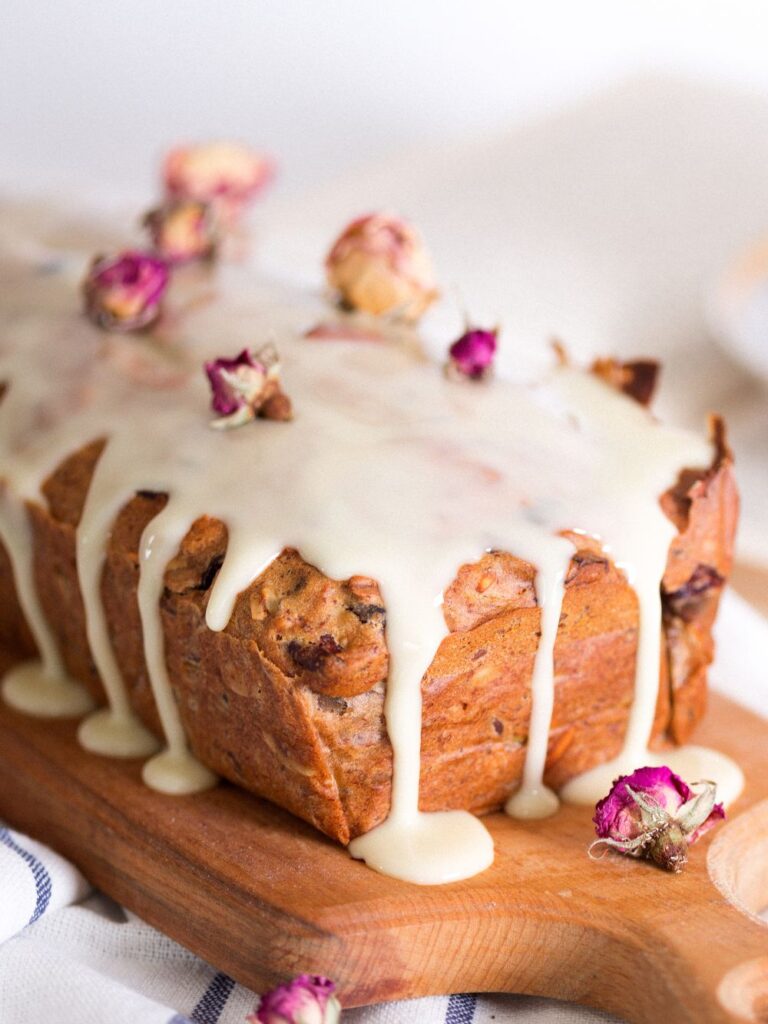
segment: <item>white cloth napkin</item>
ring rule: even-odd
[[[29,925],[33,924],[45,914],[82,899],[88,891],[88,885],[82,877],[67,861],[44,846],[27,837],[19,835],[0,824],[0,942],[4,942]]]
[[[78,871],[58,854],[25,836],[0,825],[0,1024],[36,1024],[49,1020],[67,1024],[241,1024],[259,997],[89,887]],[[407,1001],[347,1011],[343,1015],[345,1024],[588,1024],[615,1021],[611,1016],[570,1004],[518,996],[466,994]],[[735,594],[726,593],[718,626],[719,654],[713,675],[718,689],[763,714],[768,714],[768,679],[764,668],[768,644],[768,622]]]

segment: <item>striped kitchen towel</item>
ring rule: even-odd
[[[88,885],[78,871],[62,857],[33,840],[12,831],[0,824],[0,942],[7,940],[29,925],[33,924],[47,912],[67,905],[82,899],[88,891]]]
[[[242,1024],[258,1001],[258,995],[233,981],[101,894],[92,891],[78,871],[63,858],[41,844],[0,824],[0,1024],[38,1024],[49,1020],[61,1024]],[[515,996],[448,995],[344,1011],[343,1024],[591,1024],[613,1020],[603,1014],[567,1004]]]

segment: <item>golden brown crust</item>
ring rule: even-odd
[[[334,582],[287,548],[238,599],[231,622],[223,633],[209,632],[203,620],[209,593],[227,546],[226,528],[207,516],[194,523],[166,572],[162,609],[169,668],[182,718],[196,756],[226,778],[284,806],[343,843],[383,820],[389,807],[392,758],[383,713],[387,658],[384,607],[376,582],[360,577]],[[531,566],[509,554],[495,551],[460,569],[445,594],[446,635],[424,680],[422,807],[465,807],[481,813],[499,807],[520,780],[530,713],[530,677],[540,629]],[[591,541],[574,535],[576,549],[569,572],[555,654],[556,693],[546,778],[554,786],[619,751],[631,699],[637,628],[637,602],[629,584]],[[716,463],[707,471],[684,471],[661,503],[678,528],[663,584],[665,641],[655,733],[683,740],[703,712],[706,668],[712,653],[710,629],[722,584],[729,569],[738,501],[727,447],[720,429]],[[75,566],[75,530],[101,446],[98,441],[67,459],[44,485],[48,509],[30,505],[36,548],[36,579],[46,614],[61,641],[67,666],[102,701],[104,696],[89,654]],[[145,526],[166,502],[163,495],[139,494],[126,503],[112,530],[101,589],[112,640],[135,708],[151,729],[160,729],[144,663],[137,600],[139,538]],[[12,633],[20,617],[4,552],[0,552],[1,637]],[[14,648],[21,657],[31,648],[23,633]]]

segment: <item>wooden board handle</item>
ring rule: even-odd
[[[497,845],[495,865],[475,878],[445,886],[417,887],[375,874],[335,844],[285,812],[226,784],[194,797],[174,798],[148,790],[141,782],[140,763],[98,758],[77,747],[75,722],[42,722],[0,707],[0,817],[54,847],[75,862],[95,885],[232,977],[259,991],[304,971],[333,976],[345,1006],[459,991],[517,992],[579,1002],[607,1010],[635,1024],[742,1024],[768,1021],[768,926],[756,916],[768,903],[768,723],[713,694],[708,722],[697,738],[738,758],[747,776],[747,790],[721,826],[693,847],[687,869],[671,876],[649,864],[612,854],[595,863],[586,852],[594,833],[589,809],[565,807],[547,821],[519,823],[497,814],[485,819]]]

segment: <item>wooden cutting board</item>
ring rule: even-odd
[[[77,747],[74,722],[45,722],[21,716],[0,704],[0,817],[69,856],[95,885],[241,983],[260,990],[303,971],[327,974],[337,981],[346,1006],[420,995],[466,991],[500,991],[544,995],[601,1007],[637,1024],[710,1024],[727,1021],[768,1021],[768,927],[754,915],[768,904],[768,722],[715,695],[698,739],[736,757],[746,771],[747,789],[725,823],[693,849],[688,869],[680,876],[668,875],[648,864],[612,855],[593,863],[585,852],[593,836],[589,809],[565,808],[546,822],[519,823],[498,814],[486,819],[496,845],[495,864],[471,880],[439,887],[418,887],[377,875],[309,827],[271,805],[225,784],[207,793],[183,798],[160,795],[141,785],[138,763],[97,758]]]

